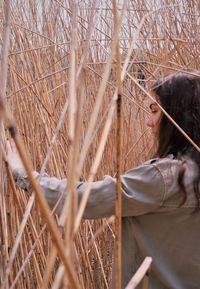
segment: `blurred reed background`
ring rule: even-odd
[[[25,0],[11,0],[11,24],[6,101],[15,118],[17,127],[35,170],[40,171],[56,131],[63,108],[67,109],[61,120],[61,128],[47,163],[45,170],[51,176],[76,180],[74,173],[78,169],[80,179],[86,181],[91,175],[91,168],[95,159],[105,126],[112,120],[108,135],[102,137],[106,143],[101,145],[102,156],[97,170],[94,175],[94,180],[101,179],[105,174],[116,175],[116,114],[111,112],[113,101],[117,86],[116,77],[116,44],[119,38],[119,49],[121,56],[121,69],[127,65],[121,87],[122,103],[121,170],[125,171],[152,156],[152,141],[145,124],[145,119],[148,113],[148,97],[135,83],[134,78],[145,90],[159,77],[167,73],[189,68],[199,69],[200,46],[199,42],[200,20],[200,6],[197,0],[158,0],[135,0],[118,3],[118,13],[121,18],[120,30],[117,35],[112,1]],[[7,175],[4,162],[1,171],[0,232],[1,237],[0,264],[0,278],[2,288],[73,288],[66,274],[63,275],[60,260],[53,245],[51,236],[40,213],[39,204],[35,202],[19,238],[18,233],[30,198],[24,191],[17,189],[17,193],[12,189],[11,182]],[[65,231],[60,225],[60,232],[64,237],[66,244],[72,231],[76,239],[69,239],[69,260],[77,275],[80,288],[109,288],[111,277],[112,254],[114,238],[113,218],[92,221],[82,220],[79,229],[72,211]],[[1,47],[4,17],[3,8],[6,1],[1,1],[0,27],[1,31]],[[17,236],[19,243],[12,262],[8,265]],[[5,132],[2,128],[2,144],[5,144]],[[78,228],[74,234],[74,227]]]

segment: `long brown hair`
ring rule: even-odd
[[[161,79],[157,80],[153,86],[152,89],[162,106],[167,112],[198,146],[200,146],[200,77],[198,72],[187,71],[189,72],[181,72],[173,74]],[[198,176],[194,179],[193,186],[197,201],[197,208],[200,209],[200,193],[199,189],[200,175],[200,154],[193,146],[164,114],[163,115],[160,122],[158,134],[158,146],[156,154],[159,157],[165,157],[170,154],[173,154],[176,159],[181,159],[183,155],[187,155],[196,163],[199,170]],[[178,181],[179,185],[184,194],[182,203],[186,202],[187,194],[183,181],[185,169],[183,165],[179,172]]]

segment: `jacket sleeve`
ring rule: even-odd
[[[121,176],[122,198],[122,217],[141,215],[154,211],[162,205],[164,199],[165,189],[165,184],[161,172],[152,164],[142,164],[142,165],[131,170],[130,170]],[[109,216],[114,214],[115,208],[115,194],[116,180],[110,176],[106,176],[100,181],[93,182],[92,188],[89,197],[83,217],[89,219],[95,219]],[[52,209],[58,201],[56,213],[60,214],[63,205],[66,198],[67,184],[67,179],[61,180],[54,177],[50,177],[46,174],[42,174],[38,180],[41,188],[48,203]],[[23,189],[30,191],[30,189],[27,177],[23,170],[15,170],[13,174],[17,185]],[[87,182],[78,182],[77,185],[78,200],[80,201],[87,185]],[[33,172],[35,178],[39,175],[37,172]]]
[[[34,170],[33,175],[37,180],[39,183],[40,187],[49,206],[52,210],[55,206],[55,213],[59,215],[61,212],[66,198],[66,194],[65,192],[67,184],[67,180],[66,179],[60,180],[54,177],[49,177],[47,173],[40,174]],[[13,171],[13,175],[15,182],[17,186],[18,187],[30,193],[32,192],[26,172],[23,169],[19,168],[21,169],[16,169]]]
[[[160,208],[164,202],[165,197],[166,193],[166,187],[165,178],[163,177],[162,170],[166,169],[166,165],[162,166],[160,170],[157,165],[153,164],[149,161],[135,168],[128,171],[121,177],[122,181],[122,206],[123,216],[136,216],[145,214],[151,212],[153,212]]]

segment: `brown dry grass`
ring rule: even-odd
[[[62,120],[62,125],[45,170],[50,175],[62,178],[68,177],[71,181],[71,191],[73,191],[74,172],[78,166],[81,180],[88,180],[92,164],[95,159],[105,125],[109,124],[109,114],[112,121],[108,136],[104,135],[103,139],[106,143],[101,145],[100,150],[103,154],[98,166],[98,159],[94,179],[102,178],[104,174],[116,175],[116,115],[109,112],[112,105],[112,100],[118,86],[116,79],[117,64],[115,50],[118,41],[113,30],[114,24],[113,7],[111,1],[78,1],[76,8],[73,1],[32,1],[12,0],[11,5],[11,27],[6,100],[15,117],[17,126],[35,170],[40,171],[54,135],[63,108],[67,100],[66,112]],[[134,166],[143,161],[149,156],[151,149],[151,141],[144,122],[148,98],[135,84],[130,76],[137,78],[139,70],[145,75],[145,81],[141,83],[147,88],[157,77],[171,71],[178,71],[183,68],[199,69],[199,55],[200,49],[198,36],[200,21],[198,1],[192,0],[173,1],[161,0],[156,6],[156,1],[136,1],[127,1],[122,22],[119,43],[122,67],[126,62],[129,49],[134,42],[133,49],[128,60],[129,74],[125,75],[121,90],[122,97],[121,166],[122,171]],[[4,288],[63,288],[67,288],[68,280],[66,276],[59,278],[60,260],[55,249],[52,245],[52,238],[40,213],[39,205],[35,202],[21,235],[16,253]],[[69,241],[68,245],[71,264],[75,268],[80,284],[80,288],[109,288],[114,235],[113,228],[113,220],[82,221],[74,240],[69,237],[76,223],[72,211],[71,220],[67,225],[65,239]],[[13,191],[10,180],[6,178],[6,169],[3,164],[1,172],[0,231],[1,236],[0,269],[1,284],[4,279],[7,266],[28,203],[29,197],[22,190]],[[101,101],[91,123],[91,118],[97,99]],[[1,12],[1,31],[2,33],[3,14]],[[71,202],[77,205],[72,196]],[[76,155],[75,160],[69,157]],[[50,269],[50,258],[53,263]],[[82,166],[80,160],[81,156],[83,159]],[[122,13],[122,6],[118,12]],[[95,127],[90,127],[92,122]]]

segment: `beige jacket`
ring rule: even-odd
[[[149,275],[150,284],[149,289],[200,289],[200,213],[193,213],[196,203],[196,199],[194,195],[192,182],[197,173],[197,167],[191,160],[186,159],[184,180],[188,195],[187,201],[180,207],[183,195],[177,182],[179,171],[182,164],[180,161],[173,159],[173,155],[167,158],[157,159],[148,161],[137,167],[130,170],[121,176],[122,188],[122,288],[124,288],[146,256],[151,256],[153,260],[151,271]],[[115,179],[109,176],[105,176],[103,180],[94,182],[84,214],[84,218],[92,219],[106,217],[114,214],[115,192]],[[53,208],[61,195],[61,200],[57,208],[58,215],[62,208],[66,194],[62,195],[67,185],[67,180],[60,180],[56,178],[50,178],[47,174],[43,174],[40,178],[39,182],[50,207]],[[20,169],[13,172],[17,185],[24,189],[29,190],[29,184],[25,173]],[[77,184],[77,190],[80,201],[86,185],[83,181]],[[36,177],[39,173],[34,172]]]

